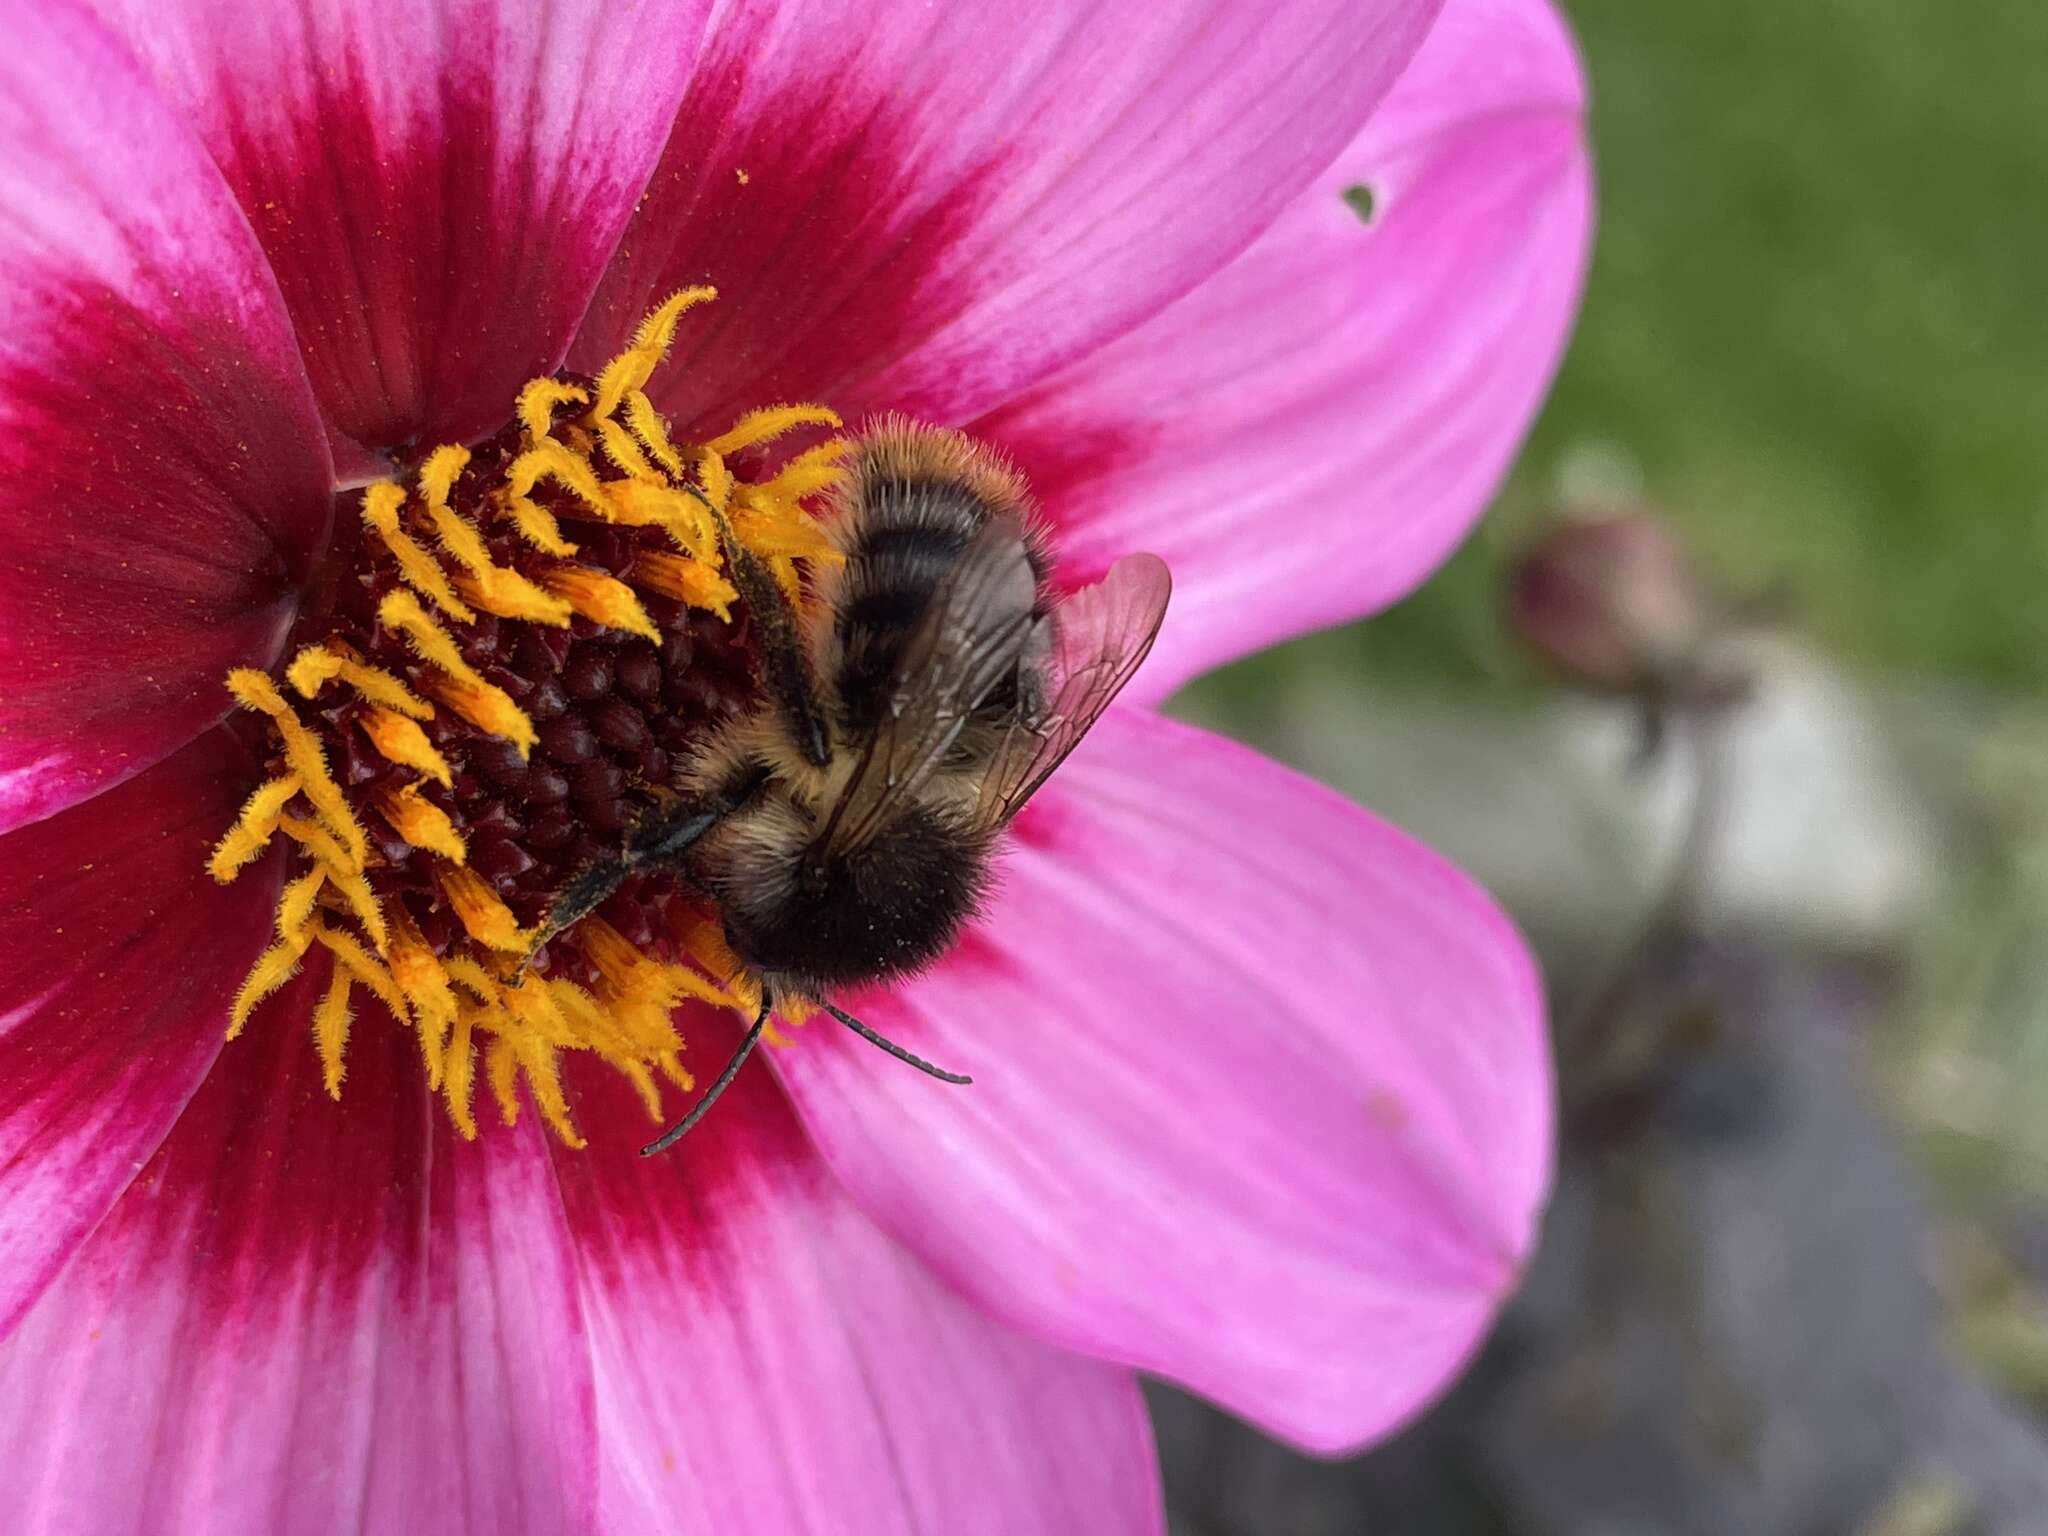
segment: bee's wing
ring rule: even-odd
[[[1037,583],[1022,525],[1011,517],[992,521],[959,558],[899,656],[889,707],[827,819],[819,841],[839,851],[859,846],[888,821],[888,810],[916,793],[943,761],[975,713],[1017,669],[1037,634]]]
[[[980,809],[984,825],[998,828],[1012,818],[1069,754],[1138,669],[1150,651],[1166,611],[1171,589],[1169,569],[1159,557],[1141,552],[1120,559],[1099,583],[1071,595],[1055,610],[1050,682],[1045,707],[1036,719],[1021,721],[1006,741],[985,784]]]

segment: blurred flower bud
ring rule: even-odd
[[[1657,517],[1641,511],[1562,521],[1538,538],[1512,566],[1508,581],[1507,620],[1514,634],[1548,669],[1575,684],[1601,691],[1640,694],[1659,690],[1690,670],[1709,627],[1709,601],[1675,535]]]

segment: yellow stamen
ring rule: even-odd
[[[459,689],[439,695],[460,713],[466,704],[483,712],[485,720],[465,713],[470,722],[519,743],[522,756],[534,739],[532,723],[503,690],[488,682],[465,661],[452,638],[429,618],[408,592],[394,591],[383,600],[377,613],[381,623],[400,630],[424,659],[440,669]]]
[[[588,514],[607,520],[611,519],[611,508],[602,485],[589,463],[563,444],[550,439],[540,442],[514,460],[508,471],[506,485],[509,496],[515,500],[528,497],[542,479],[552,479],[583,502]]]
[[[443,612],[459,622],[471,622],[475,615],[454,594],[442,569],[430,554],[399,527],[399,514],[407,497],[403,486],[383,480],[364,488],[362,507],[363,519],[379,536],[407,584],[432,600]]]
[[[301,790],[301,781],[296,775],[288,774],[260,785],[246,800],[235,823],[216,847],[208,865],[209,872],[216,881],[225,884],[267,847],[276,830],[282,808]]]
[[[453,578],[457,590],[469,604],[498,616],[559,625],[569,623],[569,609],[551,599],[518,571],[494,563],[478,529],[448,506],[446,496],[467,460],[466,449],[448,448],[437,451],[422,468],[422,492],[428,516],[444,549],[464,569]]]
[[[730,504],[734,482],[730,471],[719,454],[707,449],[700,452],[698,468],[702,491],[712,507],[723,513]]]
[[[743,497],[733,519],[736,536],[757,554],[769,558],[801,559],[839,563],[844,557],[821,527],[806,516],[777,508],[753,504]]]
[[[517,1125],[519,1109],[516,1087],[521,1063],[512,1037],[501,1035],[493,1038],[485,1049],[486,1079],[499,1105],[502,1122],[508,1127]]]
[[[690,969],[661,962],[644,954],[606,921],[593,915],[585,918],[575,932],[583,948],[619,1000],[644,1000],[657,1003],[665,1014],[684,998],[689,997],[723,1007],[735,1007],[734,993]]]
[[[229,690],[242,705],[267,715],[280,736],[287,762],[302,790],[323,819],[346,844],[355,865],[360,867],[368,849],[365,835],[328,768],[325,755],[316,737],[309,731],[266,674],[250,669],[235,669],[228,677]]]
[[[847,440],[835,438],[805,451],[792,459],[769,480],[753,488],[763,498],[791,504],[836,486],[846,475],[839,462],[853,446]]]
[[[551,513],[530,498],[507,496],[502,499],[501,511],[513,521],[516,530],[528,543],[541,552],[565,558],[575,555],[580,547],[565,539],[558,523]]]
[[[384,790],[375,800],[382,816],[408,843],[440,855],[457,864],[465,863],[467,855],[466,842],[446,812],[423,796],[418,785],[409,784],[395,790]]]
[[[730,604],[737,599],[737,592],[718,572],[700,560],[658,552],[644,552],[636,557],[632,572],[634,581],[642,587],[693,607],[713,612],[722,620],[730,620]]]
[[[581,387],[545,377],[530,381],[519,394],[517,405],[517,416],[530,437],[536,440],[549,437],[555,412],[564,405],[587,403],[589,396]]]
[[[312,928],[313,937],[332,954],[337,962],[349,970],[354,980],[367,986],[397,1021],[404,1024],[410,1021],[410,1004],[398,990],[388,968],[372,957],[351,934],[317,923]]]
[[[296,973],[304,947],[289,940],[280,940],[258,958],[239,990],[230,1010],[230,1023],[226,1039],[233,1040],[240,1035],[255,1007],[264,999],[281,987]]]
[[[475,1066],[472,1032],[478,1010],[473,1006],[459,1007],[444,1060],[443,1093],[448,1112],[458,1131],[465,1139],[474,1141],[479,1133],[471,1103]]]
[[[446,508],[454,488],[472,457],[466,447],[450,444],[435,449],[420,466],[417,478],[424,499],[429,509]]]
[[[607,627],[629,632],[659,644],[662,637],[629,586],[604,572],[583,566],[565,564],[551,568],[541,577],[550,592],[568,604],[577,614]]]
[[[447,762],[414,721],[382,708],[371,708],[358,715],[358,722],[377,751],[389,761],[425,774],[445,788],[452,787],[452,772]]]
[[[312,868],[288,883],[282,892],[276,918],[276,928],[281,940],[297,941],[301,950],[313,940],[309,928],[317,901],[326,884],[327,872],[325,865],[315,864]]]
[[[480,575],[497,570],[478,530],[465,519],[448,507],[444,501],[430,500],[427,505],[427,514],[441,547],[462,566],[473,574]]]
[[[439,883],[459,921],[471,938],[491,949],[523,955],[533,947],[534,934],[520,928],[515,915],[482,879],[466,867],[456,867],[440,872]]]
[[[716,526],[708,508],[695,496],[666,485],[637,481],[615,481],[607,487],[614,509],[614,520],[629,525],[662,527],[684,552],[709,561],[719,559]]]
[[[464,571],[454,578],[457,590],[474,606],[497,617],[544,624],[553,627],[566,627],[571,621],[573,609],[515,571],[497,568],[480,575]]]
[[[403,634],[422,659],[454,675],[474,676],[473,671],[462,658],[456,642],[422,608],[410,593],[399,590],[389,593],[380,604],[377,617],[380,624]]]
[[[478,682],[473,683],[450,678],[438,678],[432,684],[435,696],[462,718],[483,731],[512,741],[522,758],[527,757],[537,738],[536,730],[530,717],[515,704],[508,695],[494,685]]]
[[[502,989],[501,996],[510,1014],[528,1027],[523,1031],[500,1039],[509,1046],[510,1061],[523,1072],[544,1118],[568,1147],[579,1149],[585,1145],[571,1119],[559,1073],[557,1052],[546,1040],[566,1038],[570,1028],[552,991],[538,978],[527,976],[519,986]],[[496,1093],[507,1125],[516,1122],[517,1102],[509,1081]]]
[[[692,306],[717,298],[715,288],[695,287],[678,292],[653,311],[638,329],[630,346],[606,366],[598,376],[596,399],[588,418],[599,419],[610,417],[629,391],[643,389],[669,348],[681,315]]]
[[[647,395],[642,390],[634,389],[625,396],[627,421],[635,435],[668,474],[681,478],[684,472],[682,457],[669,438],[666,426]]]
[[[352,686],[365,699],[401,714],[422,720],[433,718],[433,707],[417,697],[402,681],[383,669],[369,666],[318,644],[302,648],[285,675],[300,696],[311,701],[328,681],[338,678]]]
[[[401,905],[394,904],[390,961],[391,974],[398,991],[410,1001],[431,1088],[437,1090],[441,1087],[446,1045],[458,1008],[446,969],[434,955]]]
[[[380,951],[387,944],[388,934],[381,910],[360,867],[352,863],[325,828],[314,822],[287,816],[280,818],[279,828],[297,842],[313,857],[328,883],[339,892]]]
[[[315,1013],[314,1032],[316,1047],[323,1069],[323,1081],[329,1097],[339,1102],[345,1070],[344,1052],[352,1020],[350,1005],[351,979],[349,971],[338,963],[333,969],[327,990]]]
[[[605,453],[622,473],[636,481],[651,482],[658,478],[658,473],[630,432],[613,418],[597,420],[595,426]]]
[[[843,425],[837,414],[822,406],[798,404],[762,408],[747,412],[731,429],[708,442],[704,448],[723,459],[739,451],[771,441],[801,427],[816,425],[835,430]]]

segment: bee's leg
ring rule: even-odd
[[[751,550],[739,541],[723,513],[705,500],[717,525],[731,580],[746,606],[760,640],[766,683],[786,712],[807,759],[814,765],[823,767],[828,758],[828,739],[802,644],[796,616],[772,573]]]
[[[709,1089],[678,1123],[656,1140],[641,1149],[643,1157],[655,1155],[674,1145],[698,1123],[735,1078],[762,1035],[772,1008],[772,999],[768,988],[764,984],[759,1011],[751,1027],[719,1076]]]
[[[560,893],[547,912],[533,946],[536,949],[593,911],[611,896],[632,872],[633,862],[627,859],[606,859],[594,864],[580,874]]]
[[[635,831],[628,850],[629,860],[637,862],[671,863],[683,857],[732,807],[721,805],[712,809],[700,811],[674,822],[653,822]]]

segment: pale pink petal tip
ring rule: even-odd
[[[1179,595],[1139,692],[1155,698],[1192,674],[1303,630],[1364,615],[1406,594],[1449,554],[1491,500],[1548,386],[1575,315],[1592,232],[1582,73],[1568,36],[1548,0],[1451,0],[1420,52],[1362,131],[1247,253],[1173,307],[974,426],[1017,456],[1058,528],[1068,581],[1083,580],[1127,548],[1155,549],[1173,566]]]
[[[1550,1178],[1552,1105],[1542,992],[1520,939],[1484,895],[1442,861],[1333,794],[1231,744],[1167,722],[1113,711],[1022,819],[995,907],[953,959],[924,981],[851,1004],[890,1038],[976,1081],[944,1088],[833,1031],[773,1056],[824,1154],[869,1211],[974,1301],[1052,1341],[1170,1376],[1312,1449],[1339,1451],[1393,1429],[1452,1379],[1517,1281]]]

